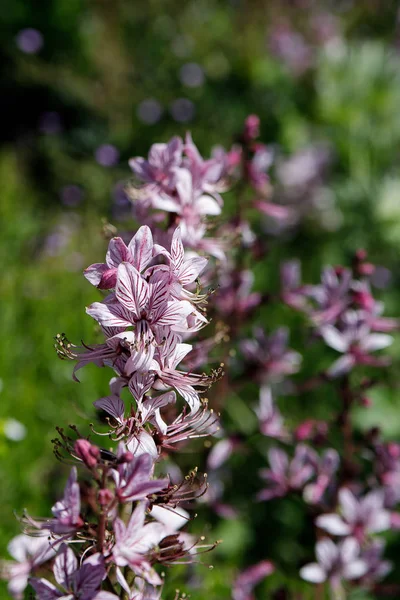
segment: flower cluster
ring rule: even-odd
[[[175,137],[165,144],[158,143],[152,146],[147,159],[140,157],[132,158],[129,162],[135,178],[129,189],[129,194],[133,200],[134,216],[139,222],[147,224],[154,230],[158,230],[158,236],[161,240],[170,239],[173,228],[179,225],[184,245],[196,250],[203,250],[219,258],[223,258],[224,254],[221,242],[217,239],[207,238],[207,217],[214,217],[220,215],[223,202],[220,193],[228,189],[234,168],[240,159],[240,154],[234,149],[228,153],[219,148],[209,160],[204,161],[188,133],[184,143],[180,137]],[[166,232],[159,228],[165,220],[165,213],[169,215]]]
[[[117,451],[100,448],[73,428],[75,439],[58,427],[59,437],[54,442],[56,457],[74,463],[62,498],[53,505],[51,518],[37,519],[26,514],[22,519],[26,530],[38,544],[28,544],[28,555],[25,549],[29,536],[20,536],[13,541],[9,551],[19,558],[20,564],[10,564],[3,569],[9,582],[9,592],[18,599],[29,581],[39,600],[65,597],[86,600],[111,600],[122,596],[134,600],[159,598],[163,581],[154,566],[194,561],[197,555],[214,547],[178,530],[191,518],[179,504],[188,505],[207,490],[206,478],[199,475],[196,468],[179,482],[172,483],[170,477],[156,477],[155,472],[161,453],[188,439],[213,434],[218,428],[218,418],[199,397],[222,373],[221,368],[207,374],[184,370],[180,364],[193,349],[187,339],[208,324],[204,306],[207,296],[200,293],[198,279],[208,260],[198,255],[185,256],[180,226],[176,228],[168,248],[154,242],[150,227],[142,225],[127,245],[120,236],[110,240],[105,262],[92,265],[85,270],[87,280],[101,290],[110,291],[103,301],[91,303],[86,312],[96,320],[106,339],[102,344],[75,346],[63,335],[56,336],[56,348],[60,357],[77,361],[74,373],[88,363],[110,368],[115,372],[110,382],[110,394],[95,401],[95,408],[107,414],[108,431],[102,433],[118,443]],[[37,570],[44,563],[53,570],[51,579],[36,576]],[[86,469],[88,482],[79,484],[77,467]],[[128,411],[121,395],[126,388],[131,398]]]
[[[370,353],[387,348],[393,340],[389,333],[399,328],[399,320],[381,316],[385,306],[372,296],[370,281],[376,267],[366,261],[367,256],[364,251],[359,251],[355,257],[353,270],[341,266],[335,267],[327,267],[323,270],[320,285],[301,285],[300,272],[297,262],[287,263],[282,267],[282,300],[289,305],[303,312],[308,316],[316,334],[322,338],[328,346],[343,355],[329,367],[326,374],[334,379],[349,372],[357,365],[367,365],[376,367],[389,366],[390,360],[386,357],[375,357]]]
[[[272,241],[267,241],[271,220],[275,222],[274,237],[287,225],[296,226],[309,206],[301,199],[320,185],[327,156],[307,149],[284,161],[276,157],[270,147],[258,141],[261,126],[257,116],[249,115],[236,145],[228,152],[217,147],[208,161],[202,158],[189,135],[152,146],[147,159],[136,157],[129,162],[135,177],[129,188],[135,218],[141,225],[133,235],[123,232],[109,240],[105,261],[90,265],[83,274],[104,296],[86,309],[104,336],[102,343],[74,345],[63,334],[55,337],[58,356],[75,361],[74,375],[88,363],[111,369],[110,392],[93,403],[105,431],[92,431],[111,440],[110,448],[102,448],[72,427],[73,436],[58,428],[59,437],[53,441],[56,457],[73,465],[62,498],[53,505],[51,518],[22,517],[26,533],[14,539],[9,550],[17,562],[2,562],[1,575],[9,581],[9,592],[19,600],[29,582],[39,600],[63,598],[84,600],[160,600],[163,588],[162,567],[198,561],[197,556],[216,546],[182,531],[196,499],[223,519],[238,519],[243,508],[229,492],[240,475],[255,484],[245,503],[254,502],[254,510],[295,497],[316,534],[316,562],[310,562],[307,549],[296,562],[300,578],[314,584],[328,584],[335,598],[344,598],[344,586],[356,585],[375,591],[392,566],[384,557],[385,541],[379,534],[399,527],[400,446],[381,439],[379,430],[355,432],[352,420],[353,406],[369,406],[368,391],[377,381],[364,376],[365,369],[390,366],[390,357],[374,353],[390,346],[399,321],[383,316],[384,305],[371,293],[376,270],[364,251],[356,252],[352,266],[324,267],[319,284],[303,284],[299,260],[282,263],[278,291],[265,288],[264,266]],[[232,596],[235,600],[254,600],[253,588],[280,567],[261,556],[233,575]],[[219,439],[201,459],[210,476],[200,476],[196,466],[184,477],[179,465],[179,451],[189,440],[217,434]],[[231,399],[242,411],[226,410],[227,427],[220,427],[220,419],[202,395],[221,377],[225,364],[229,369],[210,401],[222,411]],[[241,181],[236,215],[222,222],[223,193],[236,179]],[[330,411],[303,414],[309,405],[306,394],[315,392],[332,396]],[[301,344],[288,326],[280,326],[276,315],[290,313],[303,322]],[[256,453],[262,456],[252,477],[252,460],[238,475],[232,457],[241,465]],[[275,161],[278,183],[274,188],[269,171]],[[272,306],[267,330],[263,326],[264,311]],[[272,597],[287,597],[290,592],[285,587]],[[208,369],[211,362],[220,362],[219,369]],[[285,411],[288,396],[294,409]],[[199,276],[209,289],[203,293]],[[162,459],[168,456],[168,467],[163,467]],[[259,402],[249,402],[255,392]],[[79,482],[78,469],[86,474]],[[333,350],[342,356],[332,360]],[[261,265],[262,279],[255,274]],[[294,198],[302,205],[296,210]]]

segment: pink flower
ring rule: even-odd
[[[113,548],[113,558],[117,566],[122,567],[129,566],[134,572],[137,575],[144,578],[147,582],[153,585],[159,585],[163,582],[151,565],[149,557],[149,551],[161,541],[165,534],[164,527],[159,523],[153,522],[145,524],[145,517],[146,503],[142,502],[136,506],[127,525],[119,518],[114,521],[115,540],[115,544]]]
[[[30,536],[23,534],[19,535],[12,539],[8,546],[8,553],[18,562],[5,561],[1,561],[0,565],[2,577],[8,580],[8,590],[11,596],[17,600],[22,600],[24,590],[28,584],[28,579],[30,575],[37,567],[51,559],[56,553],[54,542],[49,541],[49,537],[50,531],[43,529],[40,536]]]
[[[334,587],[340,585],[341,579],[350,580],[361,578],[368,571],[368,563],[360,557],[360,547],[356,539],[349,537],[337,545],[331,540],[326,538],[316,543],[316,554],[318,562],[309,564],[300,569],[300,575],[303,579],[312,583],[320,583],[329,580]]]
[[[142,226],[133,237],[127,247],[121,238],[117,237],[110,240],[106,258],[106,263],[101,263],[93,264],[84,271],[84,275],[89,281],[100,289],[112,289],[116,286],[117,270],[119,265],[124,262],[131,264],[138,272],[142,272],[146,268],[153,258],[158,252],[158,248],[154,245],[151,230],[146,226]]]
[[[52,512],[55,518],[45,521],[42,528],[47,529],[56,534],[69,536],[76,532],[83,525],[83,521],[80,515],[80,508],[81,506],[79,485],[77,481],[77,470],[75,466],[71,470],[64,492],[63,498],[52,507]]]
[[[169,479],[153,479],[154,461],[151,455],[145,453],[138,456],[134,457],[129,461],[125,461],[118,465],[116,469],[112,469],[111,474],[115,482],[115,490],[119,501],[123,503],[132,502],[145,499],[148,495],[156,493],[169,485]],[[118,455],[123,455],[126,451],[125,445],[121,442],[118,449]]]
[[[262,469],[260,473],[261,477],[265,480],[267,487],[257,494],[258,499],[267,501],[279,497],[283,497],[289,492],[303,489],[307,481],[311,479],[315,473],[315,466],[317,459],[315,452],[303,444],[296,447],[294,458],[289,462],[288,455],[282,450],[278,448],[271,448],[268,452],[268,456],[270,469]]]
[[[254,597],[252,593],[254,587],[266,577],[272,574],[275,569],[274,565],[268,560],[265,560],[249,567],[240,573],[233,583],[232,596],[232,600],[254,600]]]
[[[300,354],[287,348],[289,332],[286,327],[281,327],[268,336],[265,333],[259,326],[253,330],[253,338],[241,341],[240,347],[245,358],[249,362],[254,364],[260,370],[260,379],[264,382],[268,382],[281,379],[285,376],[295,373],[299,370],[302,358]]]
[[[266,436],[287,441],[289,437],[289,434],[287,430],[284,426],[283,418],[279,410],[273,401],[271,388],[266,385],[261,387],[260,392],[260,399],[258,407],[256,409],[256,413],[259,420],[260,428],[261,433]]]
[[[103,556],[98,553],[92,555],[84,560],[79,568],[77,559],[73,551],[66,544],[62,544],[59,552],[55,560],[53,572],[57,583],[63,590],[62,592],[54,585],[45,579],[30,578],[29,582],[36,592],[38,600],[56,600],[60,598],[71,600],[118,600],[117,596],[109,592],[101,591],[101,584],[106,575],[106,571]]]
[[[375,366],[386,366],[391,363],[389,358],[375,358],[370,356],[370,352],[386,348],[393,342],[393,338],[387,334],[379,333],[371,333],[370,328],[366,321],[364,311],[349,311],[342,317],[343,325],[342,331],[332,325],[325,325],[320,328],[320,332],[327,345],[344,354],[343,356],[332,364],[326,373],[331,377],[337,377],[349,372],[356,364],[363,364]]]
[[[391,513],[384,508],[384,494],[383,490],[375,490],[370,492],[363,498],[357,499],[348,488],[344,488],[339,491],[339,508],[341,515],[333,513],[325,514],[317,517],[316,522],[317,526],[334,535],[350,535],[354,537],[361,543],[368,534],[381,532],[390,528],[391,522]]]
[[[190,171],[195,189],[213,195],[219,204],[222,204],[222,200],[217,192],[226,190],[224,176],[226,167],[225,156],[217,155],[208,160],[203,159],[193,141],[190,133],[186,133],[185,152],[187,158],[184,161],[184,166]]]
[[[177,137],[173,137],[167,144],[163,143],[153,144],[148,155],[148,161],[141,157],[130,158],[129,165],[139,180],[148,185],[149,189],[147,193],[163,191],[169,191],[173,189],[174,177],[174,168],[181,166],[183,144],[181,138]]]

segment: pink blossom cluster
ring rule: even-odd
[[[374,357],[372,353],[386,348],[392,344],[393,338],[389,333],[398,329],[399,320],[382,316],[384,304],[374,298],[371,290],[370,279],[376,267],[366,261],[367,257],[365,251],[359,251],[355,258],[352,270],[341,266],[324,268],[320,283],[316,285],[302,285],[300,279],[300,268],[296,261],[285,263],[281,268],[282,286],[281,297],[286,304],[306,314],[317,335],[321,337],[329,347],[342,354],[329,368],[326,373],[328,377],[336,378],[349,372],[358,364],[378,367],[390,365],[389,357]]]
[[[24,515],[23,520],[27,533],[40,537],[17,537],[9,549],[20,562],[5,566],[5,576],[9,581],[9,591],[16,598],[22,598],[23,591],[29,582],[39,600],[65,597],[86,600],[106,600],[121,597],[138,600],[159,599],[163,581],[154,566],[194,561],[197,554],[213,547],[178,530],[189,520],[189,513],[178,505],[188,504],[207,490],[206,479],[193,470],[178,483],[172,483],[169,477],[156,477],[155,472],[161,453],[190,438],[213,434],[218,428],[218,419],[199,396],[221,375],[221,368],[209,375],[185,370],[179,366],[193,348],[186,340],[207,324],[204,306],[205,299],[195,282],[207,264],[207,259],[197,255],[185,256],[180,228],[175,228],[169,248],[154,242],[150,228],[143,224],[127,245],[119,236],[110,241],[105,262],[92,265],[85,270],[85,277],[100,290],[110,290],[104,301],[91,303],[86,312],[96,320],[106,338],[103,344],[77,347],[69,343],[63,334],[56,337],[56,348],[60,356],[78,361],[74,373],[88,363],[111,368],[115,375],[110,382],[110,394],[94,402],[95,407],[108,415],[108,430],[103,433],[119,444],[116,452],[100,448],[76,432],[75,441],[59,429],[60,438],[54,440],[56,454],[60,459],[74,462],[63,496],[53,507],[51,518],[39,519]],[[89,472],[90,488],[86,491],[78,481],[77,466]],[[36,571],[44,564],[52,569],[53,576],[37,578]],[[129,409],[121,396],[124,389],[130,397]]]
[[[182,531],[196,499],[223,519],[239,519],[243,508],[228,491],[244,476],[248,513],[291,497],[301,506],[316,539],[315,563],[305,554],[297,566],[300,581],[329,586],[335,598],[343,597],[343,588],[356,586],[375,591],[392,566],[384,556],[385,540],[380,534],[399,527],[400,446],[383,440],[378,429],[356,433],[352,420],[353,408],[369,406],[368,392],[377,381],[363,375],[365,369],[390,366],[388,354],[374,355],[390,346],[399,321],[383,316],[384,306],[372,293],[375,269],[364,251],[356,252],[352,266],[324,266],[319,284],[303,284],[299,260],[283,262],[278,292],[254,272],[264,269],[270,249],[285,223],[295,226],[293,197],[303,198],[320,184],[325,157],[308,149],[282,162],[267,145],[259,141],[260,119],[250,114],[236,144],[228,153],[217,147],[208,161],[201,157],[190,135],[153,145],[147,158],[135,157],[129,162],[135,178],[128,188],[139,229],[132,235],[125,232],[110,239],[104,262],[91,265],[84,271],[85,278],[104,295],[85,309],[105,338],[98,344],[72,345],[63,334],[55,338],[58,355],[76,361],[74,373],[89,363],[112,370],[109,393],[93,402],[105,429],[97,433],[111,441],[110,449],[100,447],[72,427],[73,436],[60,428],[54,444],[56,457],[73,465],[62,497],[53,505],[51,518],[22,517],[26,533],[10,542],[10,553],[17,561],[3,563],[1,569],[13,597],[19,600],[29,582],[39,600],[62,598],[86,600],[156,600],[162,598],[164,566],[198,561],[197,556],[216,546]],[[173,449],[175,456],[190,439],[218,435],[203,461],[209,476],[200,476],[196,467],[185,477],[171,458],[167,468],[162,461]],[[233,575],[232,594],[233,600],[254,600],[254,587],[280,567],[263,555]],[[308,393],[328,391],[336,398],[328,415],[312,414],[300,419]],[[236,215],[223,221],[221,193],[240,180]],[[285,311],[303,320],[301,346],[288,326],[281,326],[275,316]],[[218,380],[210,399],[227,420],[223,427],[203,395]],[[303,369],[314,370],[307,356],[308,348],[318,355],[318,369],[304,380]],[[224,407],[230,401],[243,404],[239,418]],[[250,413],[256,425],[241,428],[241,415]],[[275,160],[278,180],[274,190],[270,170]],[[264,309],[271,306],[273,316],[264,328]],[[289,398],[295,409],[284,411],[280,400]],[[235,471],[234,460],[243,461],[245,474]],[[255,477],[249,459],[257,454]],[[271,219],[277,226],[269,239]],[[210,288],[203,293],[199,278]],[[213,362],[221,363],[218,369],[207,368]],[[84,482],[79,482],[78,469],[84,473]],[[223,365],[228,372],[220,382]],[[247,492],[250,479],[255,492]]]
[[[149,225],[161,241],[171,238],[171,233],[178,224],[181,231],[181,238],[184,245],[195,250],[202,250],[219,258],[224,258],[223,245],[219,239],[208,238],[207,231],[209,226],[208,218],[220,216],[223,204],[221,193],[229,188],[235,167],[240,161],[240,151],[234,148],[228,153],[221,149],[217,149],[209,160],[203,160],[189,133],[184,143],[180,137],[174,137],[167,143],[157,143],[152,146],[147,159],[140,157],[132,158],[129,163],[134,175],[134,180],[129,189],[129,194],[133,199],[133,210],[135,218],[140,222]],[[165,224],[164,233],[161,227]]]

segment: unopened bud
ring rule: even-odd
[[[372,275],[375,271],[375,267],[376,266],[371,263],[363,263],[358,266],[358,271],[360,275],[368,276]]]
[[[89,469],[93,468],[97,465],[100,454],[100,449],[96,446],[92,445],[88,440],[84,439],[80,439],[75,442],[74,449],[76,454],[78,458],[80,458]]]
[[[252,114],[247,117],[245,121],[244,132],[244,136],[247,141],[253,140],[259,136],[260,120],[257,115]]]
[[[359,399],[359,403],[363,406],[367,408],[371,407],[372,405],[372,400],[369,398],[365,396],[363,396]]]
[[[114,497],[113,493],[108,489],[100,489],[98,493],[98,501],[101,507],[104,507],[110,504]]]
[[[119,457],[118,462],[119,464],[128,463],[129,463],[134,459],[134,455],[130,452],[128,451],[124,453]]]
[[[297,441],[303,441],[310,438],[312,435],[314,428],[315,424],[314,420],[309,419],[305,421],[298,426],[295,431],[295,436]]]
[[[358,249],[355,254],[356,259],[361,262],[361,261],[365,261],[367,257],[367,251],[364,249]]]

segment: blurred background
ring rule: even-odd
[[[388,0],[268,0],[30,0],[4,0],[0,24],[1,89],[0,202],[1,301],[0,322],[0,475],[1,479],[0,550],[5,557],[8,540],[20,530],[14,515],[27,508],[32,515],[46,515],[63,488],[67,469],[53,458],[51,441],[56,425],[65,426],[71,422],[83,427],[95,418],[91,402],[107,393],[109,373],[91,366],[81,373],[81,385],[71,381],[72,364],[58,360],[53,347],[53,336],[64,331],[74,341],[94,339],[94,322],[85,315],[84,306],[99,298],[81,274],[84,267],[103,258],[107,242],[102,234],[105,223],[130,222],[130,204],[123,187],[130,174],[128,158],[147,155],[150,144],[190,131],[202,154],[208,156],[213,145],[230,146],[236,139],[249,112],[261,116],[261,139],[272,146],[277,157],[273,181],[283,194],[295,196],[300,216],[295,228],[282,234],[267,223],[265,227],[271,236],[282,235],[284,242],[273,255],[274,263],[268,267],[272,280],[284,255],[301,257],[306,273],[317,277],[323,263],[346,263],[356,247],[366,247],[373,262],[379,264],[376,286],[381,289],[390,315],[399,315],[400,293],[399,247],[400,243],[400,3]],[[225,542],[208,561],[219,568],[196,571],[209,598],[230,597],[226,585],[253,546],[254,560],[287,553],[297,553],[275,539],[275,551],[266,542],[254,550],[253,532],[245,520],[219,523],[207,515],[203,519],[213,538],[223,537]],[[400,440],[398,383],[376,394],[374,406],[359,419],[382,426],[384,434]],[[285,513],[295,523],[296,506]],[[390,349],[395,357],[398,343]],[[227,211],[231,196],[226,195]]]

